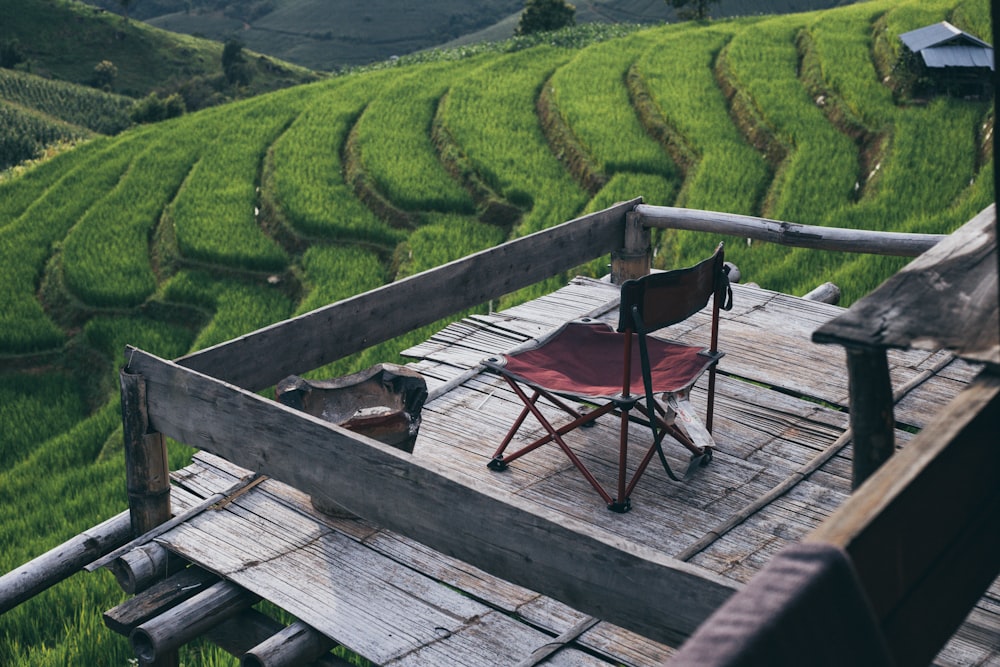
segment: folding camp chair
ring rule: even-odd
[[[494,471],[506,470],[509,463],[553,440],[614,512],[630,510],[630,494],[656,452],[670,478],[679,482],[664,456],[661,443],[668,433],[692,453],[686,475],[710,461],[715,444],[711,435],[716,365],[724,353],[718,350],[719,311],[732,308],[732,295],[721,243],[711,257],[690,268],[650,274],[622,284],[618,326],[587,319],[570,322],[529,349],[484,360],[484,366],[502,376],[525,405],[488,465]],[[566,434],[579,427],[592,425],[599,417],[614,412],[620,417],[617,495],[612,497],[564,440]],[[703,309],[713,296],[710,347],[696,347],[647,335],[652,332],[684,320]],[[629,422],[649,426],[653,442],[629,481],[626,477]],[[547,434],[505,456],[505,451],[530,413],[538,420]],[[709,370],[707,417],[702,424],[689,402],[689,391],[705,370]],[[570,421],[556,428],[537,406],[540,396],[569,415]],[[592,405],[593,409],[570,406],[563,398]],[[524,387],[532,389],[530,397]]]

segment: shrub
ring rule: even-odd
[[[564,0],[525,0],[525,7],[521,14],[515,31],[515,35],[527,35],[539,32],[554,31],[575,24],[575,7]]]

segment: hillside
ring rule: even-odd
[[[140,0],[130,11],[131,15],[163,29],[224,41],[235,36],[251,49],[320,71],[333,71],[437,47],[507,39],[513,35],[524,0],[431,0],[419,3],[401,3],[396,0],[373,0],[363,3],[342,2],[331,5],[328,0]],[[650,24],[676,20],[675,13],[664,0],[586,0],[575,2],[577,23],[610,22]],[[713,9],[713,15],[719,17],[799,12],[847,4],[852,0],[721,0]],[[87,0],[110,11],[120,11],[119,0]]]
[[[989,3],[984,0],[876,0],[822,11],[643,28],[595,23],[550,35],[412,56],[84,142],[0,184],[0,528],[0,571],[6,571],[126,507],[117,382],[126,342],[170,359],[622,200],[643,196],[647,202],[767,216],[801,223],[914,232],[950,232],[994,200],[990,146],[995,114],[987,101],[939,98],[918,104],[895,92],[898,34],[945,18],[980,37],[990,34]],[[99,613],[124,597],[107,573],[69,580],[0,618],[0,664],[16,666],[123,665],[132,657],[126,644],[102,626]],[[656,237],[656,267],[690,265],[725,239],[727,257],[761,287],[799,295],[828,280],[840,285],[850,303],[900,268],[906,260],[815,252],[691,233],[668,233]],[[429,335],[426,329],[316,372],[328,377],[397,357],[398,350]],[[181,657],[185,665],[232,665],[215,651],[195,647]],[[565,281],[564,276],[491,306],[502,307]],[[192,452],[172,442],[171,469],[182,467]],[[596,261],[576,272],[600,275],[608,261]]]
[[[103,61],[110,61],[118,71],[109,87],[109,92],[136,98],[144,97],[152,91],[172,92],[187,86],[200,86],[204,96],[219,95],[221,101],[249,96],[317,79],[317,74],[271,57],[248,53],[248,65],[253,73],[243,90],[223,89],[217,85],[223,76],[221,60],[223,45],[218,42],[160,30],[140,21],[124,21],[119,15],[73,0],[4,0],[0,25],[0,44],[15,40],[25,60],[17,69],[42,77],[86,85],[94,79],[96,66]]]

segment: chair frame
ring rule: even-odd
[[[672,471],[662,451],[661,442],[668,433],[692,453],[690,469],[710,462],[714,445],[710,434],[712,429],[716,366],[725,353],[718,350],[719,311],[732,308],[732,295],[728,277],[729,268],[724,262],[724,245],[720,243],[713,255],[692,267],[651,274],[622,283],[617,333],[621,335],[623,347],[623,367],[622,390],[619,395],[603,398],[607,401],[590,411],[572,406],[554,391],[508,371],[502,358],[494,357],[484,360],[484,366],[501,376],[525,405],[487,465],[493,471],[505,471],[511,462],[551,442],[555,442],[605,502],[609,510],[621,513],[631,509],[630,495],[654,455],[658,454],[668,476],[677,482],[681,479]],[[705,365],[682,390],[672,392],[667,408],[654,398],[648,336],[655,331],[687,319],[705,307],[710,297],[713,301],[710,346],[698,353],[705,357]],[[565,441],[563,436],[579,427],[593,426],[596,420],[609,413],[616,413],[620,420],[618,468],[616,497],[607,491]],[[705,434],[696,440],[674,423],[679,412],[689,416],[687,398],[690,389],[706,369],[709,373]],[[638,423],[650,427],[653,440],[631,478],[627,478],[629,423]],[[547,433],[506,456],[505,452],[530,413]],[[635,336],[638,340],[644,395],[632,393],[632,358]],[[541,413],[537,403],[542,397],[570,417],[570,421],[557,427]],[[588,401],[595,398],[586,394],[559,392],[563,397]],[[583,320],[566,324],[554,333],[553,337],[569,326],[594,321]],[[532,389],[530,397],[522,384]]]

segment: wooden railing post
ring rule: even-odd
[[[133,532],[136,538],[171,518],[170,501],[169,467],[165,442],[162,434],[150,431],[146,402],[145,382],[141,376],[129,374],[124,368],[120,373],[121,391],[121,401],[124,436],[127,491]]]
[[[634,211],[630,211],[625,214],[624,244],[622,248],[612,253],[611,279],[613,284],[619,285],[630,279],[638,278],[649,273],[651,266],[651,233],[649,228],[643,225],[641,216]]]
[[[123,425],[126,469],[126,483],[132,531],[135,538],[171,519],[169,471],[166,443],[162,434],[150,430],[146,399],[146,385],[142,376],[129,373],[123,368],[120,372],[121,404]],[[179,663],[179,654],[173,649],[159,654],[155,660],[142,663],[158,667],[176,667]]]
[[[850,403],[850,415],[854,444],[852,479],[852,489],[856,489],[880,466],[894,453],[894,402],[885,347],[860,347],[848,346],[846,350],[849,381]]]

